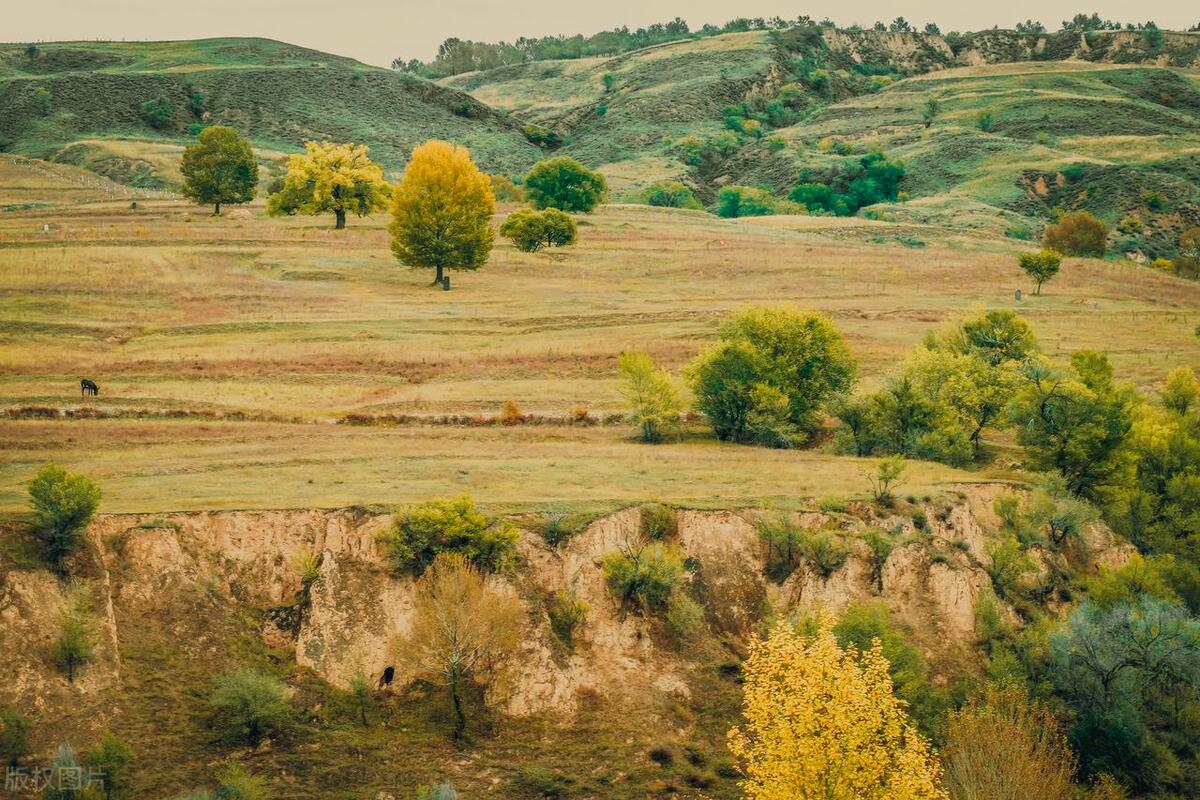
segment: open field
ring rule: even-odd
[[[527,256],[499,243],[487,269],[455,276],[451,293],[428,289],[428,275],[399,267],[388,252],[385,216],[354,221],[341,233],[321,219],[268,219],[257,206],[217,219],[178,201],[144,200],[134,210],[121,201],[5,213],[0,225],[0,407],[88,408],[134,416],[123,420],[7,420],[0,423],[0,508],[22,505],[21,485],[39,462],[53,457],[102,481],[111,511],[386,503],[469,489],[486,503],[525,507],[556,500],[595,507],[650,498],[705,505],[865,489],[861,464],[816,452],[779,452],[711,443],[694,430],[684,442],[652,448],[634,444],[625,425],[482,427],[412,424],[396,428],[329,425],[345,414],[494,415],[510,399],[527,412],[560,417],[582,404],[599,420],[622,409],[614,363],[623,348],[646,349],[663,365],[677,371],[706,343],[723,315],[749,303],[788,302],[828,313],[848,337],[864,386],[875,386],[928,330],[973,308],[1014,306],[1013,289],[1026,286],[1004,239],[972,239],[916,224],[796,217],[722,221],[702,213],[610,206],[582,220],[580,245],[566,251]],[[1109,350],[1120,375],[1152,387],[1175,365],[1200,365],[1200,285],[1125,263],[1073,260],[1040,298],[1028,296],[1018,307],[1056,358],[1084,346]],[[963,475],[930,465],[913,478],[922,489]],[[102,396],[82,402],[77,395],[81,375],[100,382]],[[165,412],[193,419],[140,419]],[[239,413],[262,421],[222,421]],[[915,237],[926,247],[896,246]]]

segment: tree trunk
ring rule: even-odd
[[[1040,291],[1042,283],[1038,282],[1036,285],[1035,292],[1035,296],[1040,296]]]
[[[434,280],[431,285],[438,285],[442,283],[443,279],[443,275],[444,267],[441,265],[436,265],[436,276]]]
[[[453,738],[456,742],[460,740],[465,729],[466,720],[462,707],[462,703],[459,691],[459,687],[457,683],[452,683],[451,690],[453,705],[455,713],[455,726]]]
[[[219,201],[214,204],[214,213],[213,211],[214,216],[219,216],[221,212],[221,205]]]
[[[335,229],[345,229],[346,215],[344,210],[338,209],[340,210],[335,210]]]

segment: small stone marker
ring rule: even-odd
[[[1015,301],[1019,303],[1022,302],[1023,296],[1022,290],[1018,288],[1015,290],[1014,297]]]
[[[451,287],[450,278],[447,274],[446,276],[443,276],[442,281],[443,291],[449,291]]]

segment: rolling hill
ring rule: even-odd
[[[185,42],[122,43],[65,42],[39,45],[32,49],[17,44],[0,47],[0,150],[82,165],[120,181],[145,186],[169,186],[176,181],[157,155],[166,149],[172,162],[201,125],[220,123],[235,126],[269,154],[296,150],[307,139],[356,140],[370,145],[374,156],[390,171],[401,169],[412,146],[436,135],[468,146],[483,166],[493,170],[523,170],[536,160],[540,151],[525,138],[519,122],[456,91],[389,70],[372,67],[353,60],[265,39],[211,39]],[[166,120],[151,122],[142,111],[144,102],[165,96],[171,109]]]
[[[606,172],[618,199],[635,200],[643,186],[658,180],[683,180],[710,207],[719,187],[736,184],[766,187],[780,197],[796,184],[798,173],[878,150],[907,161],[902,189],[912,202],[866,212],[1020,238],[1035,237],[1052,208],[1089,210],[1115,228],[1113,247],[1146,258],[1173,255],[1179,233],[1200,223],[1195,184],[1200,164],[1200,35],[1163,33],[1160,42],[1130,31],[1029,35],[997,30],[950,38],[929,34],[794,28],[782,31],[736,33],[666,44],[608,58],[534,62],[453,76],[440,82],[557,132],[564,140],[562,151]],[[752,135],[728,131],[750,120],[762,126]],[[939,104],[928,128],[922,114],[930,97]]]

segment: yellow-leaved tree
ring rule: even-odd
[[[445,269],[475,270],[486,264],[494,242],[494,231],[490,223],[495,204],[490,177],[478,170],[467,149],[437,140],[430,140],[415,148],[402,180],[392,195],[391,249],[399,261],[407,266],[436,269],[434,284],[442,282]]]
[[[832,630],[833,619],[821,618],[815,636],[803,636],[787,623],[779,623],[766,638],[753,642],[745,668],[744,709],[746,724],[729,732],[730,749],[740,760],[746,777],[741,785],[748,800],[946,800],[948,794],[939,786],[939,764],[905,712],[904,703],[893,696],[893,684],[878,641],[865,653],[839,646]]]
[[[368,147],[351,143],[341,144],[311,141],[305,143],[306,153],[290,155],[287,162],[286,175],[280,190],[269,198],[267,209],[270,214],[279,215],[335,213],[336,229],[344,229],[347,211],[363,216],[385,208],[391,188],[385,179],[382,167],[370,159]]]

